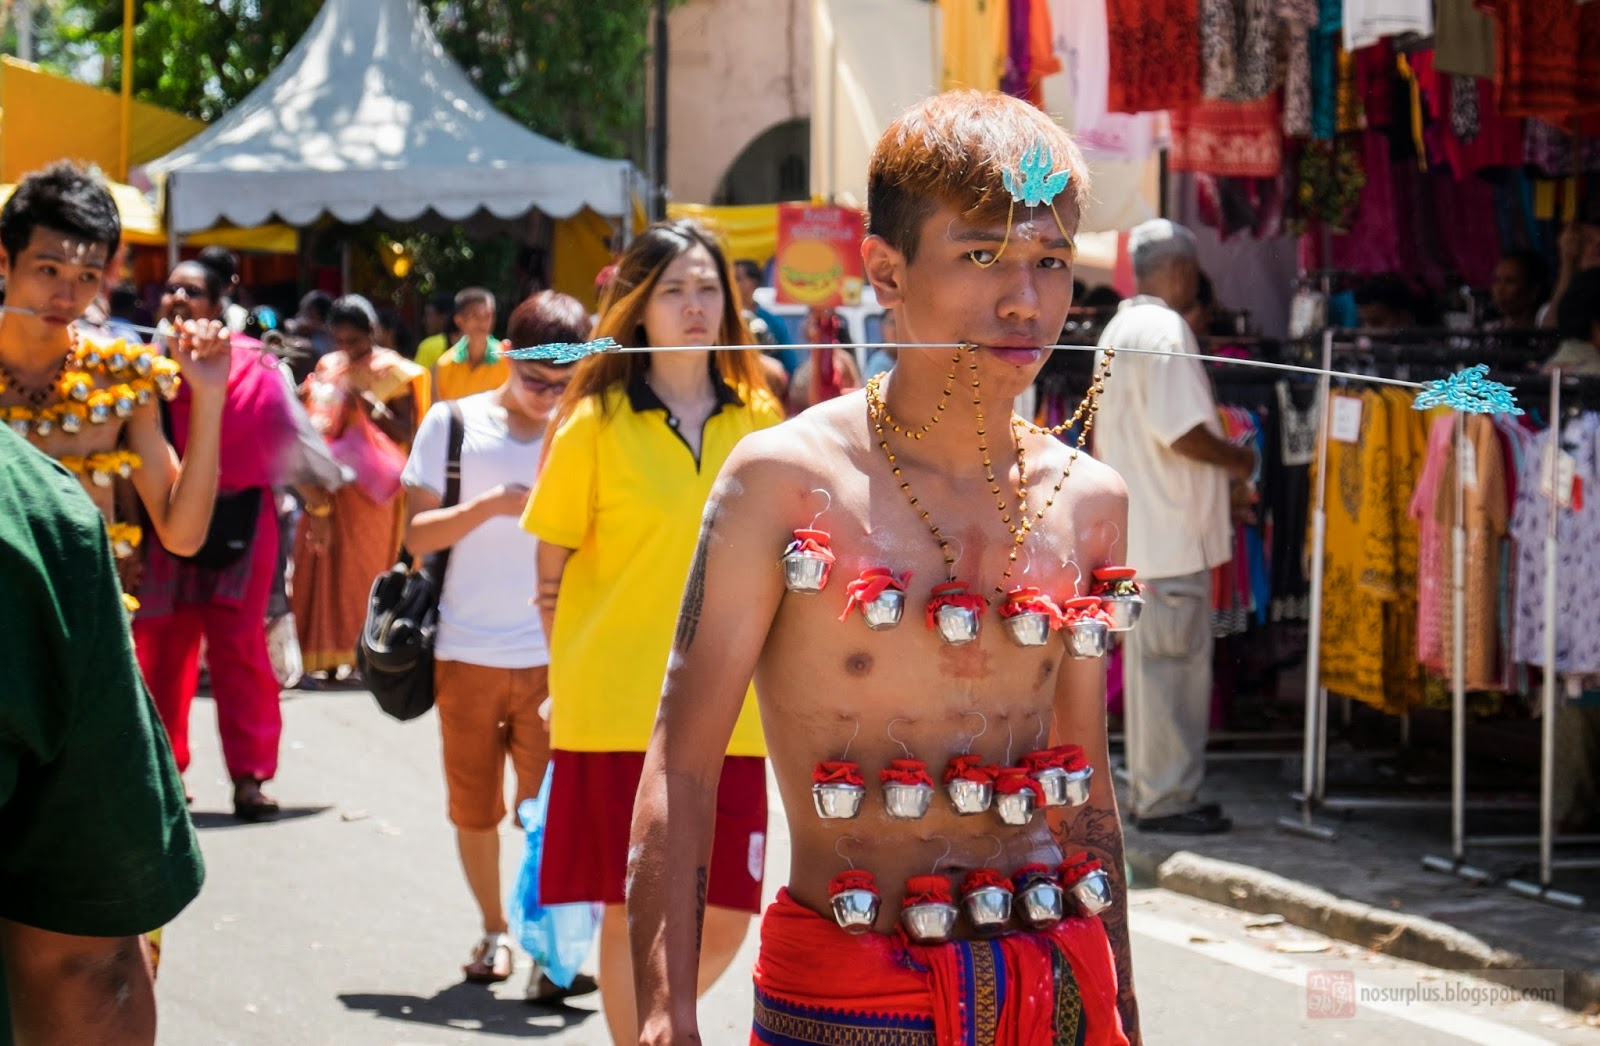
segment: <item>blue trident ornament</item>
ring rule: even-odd
[[[621,345],[609,337],[582,343],[555,343],[509,350],[503,354],[512,359],[540,361],[560,365],[572,364],[596,354],[620,351]]]
[[[1508,386],[1488,379],[1489,367],[1479,364],[1445,378],[1427,382],[1414,401],[1414,409],[1423,410],[1442,405],[1464,413],[1523,415],[1524,411],[1516,404],[1512,390]]]
[[[1042,205],[1053,206],[1053,200],[1070,184],[1071,174],[1068,169],[1052,173],[1053,155],[1039,137],[1022,158],[1015,178],[1010,170],[1002,170],[1003,185],[1017,203],[1030,207]]]

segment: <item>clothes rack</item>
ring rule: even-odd
[[[1426,854],[1422,860],[1424,868],[1477,882],[1489,881],[1493,876],[1467,863],[1466,845],[1492,849],[1537,844],[1538,880],[1515,877],[1505,880],[1505,887],[1519,895],[1561,907],[1577,909],[1585,907],[1586,897],[1553,886],[1555,871],[1600,868],[1600,856],[1555,857],[1555,846],[1587,846],[1600,843],[1600,835],[1567,835],[1558,840],[1555,836],[1554,806],[1556,722],[1559,706],[1556,692],[1559,532],[1559,516],[1553,504],[1546,523],[1544,546],[1545,573],[1543,591],[1544,634],[1543,639],[1544,669],[1541,690],[1540,774],[1538,832],[1534,835],[1490,835],[1468,838],[1460,826],[1464,821],[1464,796],[1453,796],[1453,846],[1450,858]],[[1567,389],[1600,389],[1597,379],[1578,380],[1556,371],[1549,376],[1549,405],[1552,440],[1558,440],[1562,424],[1563,391]],[[1558,487],[1558,454],[1551,450],[1544,465],[1546,483],[1553,493]]]
[[[1505,344],[1512,332],[1472,332],[1448,330],[1339,331],[1329,328],[1321,336],[1320,418],[1312,517],[1311,582],[1301,789],[1290,796],[1299,807],[1299,815],[1279,818],[1279,829],[1329,842],[1338,832],[1314,819],[1316,809],[1451,809],[1454,852],[1464,854],[1466,712],[1465,649],[1465,562],[1466,538],[1463,483],[1456,482],[1457,511],[1452,536],[1451,583],[1452,587],[1451,784],[1449,796],[1378,795],[1330,796],[1326,784],[1329,691],[1322,685],[1321,647],[1326,555],[1328,446],[1332,422],[1332,373],[1336,354],[1355,360],[1365,356],[1375,363],[1407,367],[1490,363],[1527,372],[1532,366],[1528,345],[1533,337],[1517,337],[1517,345]],[[1458,414],[1455,433],[1457,461],[1463,458],[1464,418]],[[1494,805],[1510,808],[1531,804],[1511,802]],[[1499,344],[1472,346],[1492,339]],[[1463,872],[1477,872],[1460,863]]]

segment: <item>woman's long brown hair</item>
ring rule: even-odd
[[[609,337],[624,347],[643,347],[649,344],[642,320],[647,304],[665,269],[677,258],[698,246],[709,252],[722,283],[723,311],[714,344],[720,346],[747,346],[752,344],[739,304],[732,269],[721,246],[710,232],[691,218],[653,224],[632,241],[616,265],[616,273],[601,296],[599,319],[591,335],[594,339]],[[620,384],[625,385],[650,366],[646,353],[606,353],[590,357],[577,364],[572,379],[551,420],[548,431],[553,434],[586,398],[600,395],[603,412],[606,392]],[[716,350],[711,358],[721,379],[733,387],[770,393],[757,349]]]

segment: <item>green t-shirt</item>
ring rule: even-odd
[[[74,476],[0,425],[0,659],[6,678],[0,685],[0,917],[52,932],[116,938],[144,933],[168,923],[198,894],[205,873],[168,743],[138,669],[103,519]],[[3,973],[0,969],[0,1045],[12,1042]]]

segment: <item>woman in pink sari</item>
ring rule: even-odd
[[[354,471],[354,480],[332,493],[317,488],[300,490],[306,506],[296,534],[291,601],[306,674],[320,673],[325,680],[354,665],[355,646],[363,626],[370,586],[375,577],[394,564],[399,549],[405,499],[400,494],[400,474],[418,421],[429,406],[428,371],[372,340],[379,322],[371,305],[361,296],[348,295],[335,301],[327,320],[335,350],[323,357],[301,389],[309,412],[337,459]]]
[[[296,436],[289,390],[272,356],[264,356],[259,342],[239,334],[231,338],[233,356],[222,420],[217,502],[205,546],[192,557],[175,557],[152,538],[145,545],[133,634],[140,666],[170,740],[180,772],[191,762],[187,722],[197,686],[202,639],[205,645],[224,757],[232,781],[235,816],[257,821],[277,814],[277,804],[262,792],[261,784],[275,776],[281,727],[279,688],[266,648],[266,606],[276,566],[278,536],[271,487],[283,481],[283,470]],[[196,262],[184,262],[170,272],[159,310],[164,321],[218,319],[224,287],[218,273]],[[181,455],[189,435],[190,396],[186,385],[163,411],[170,440]]]

